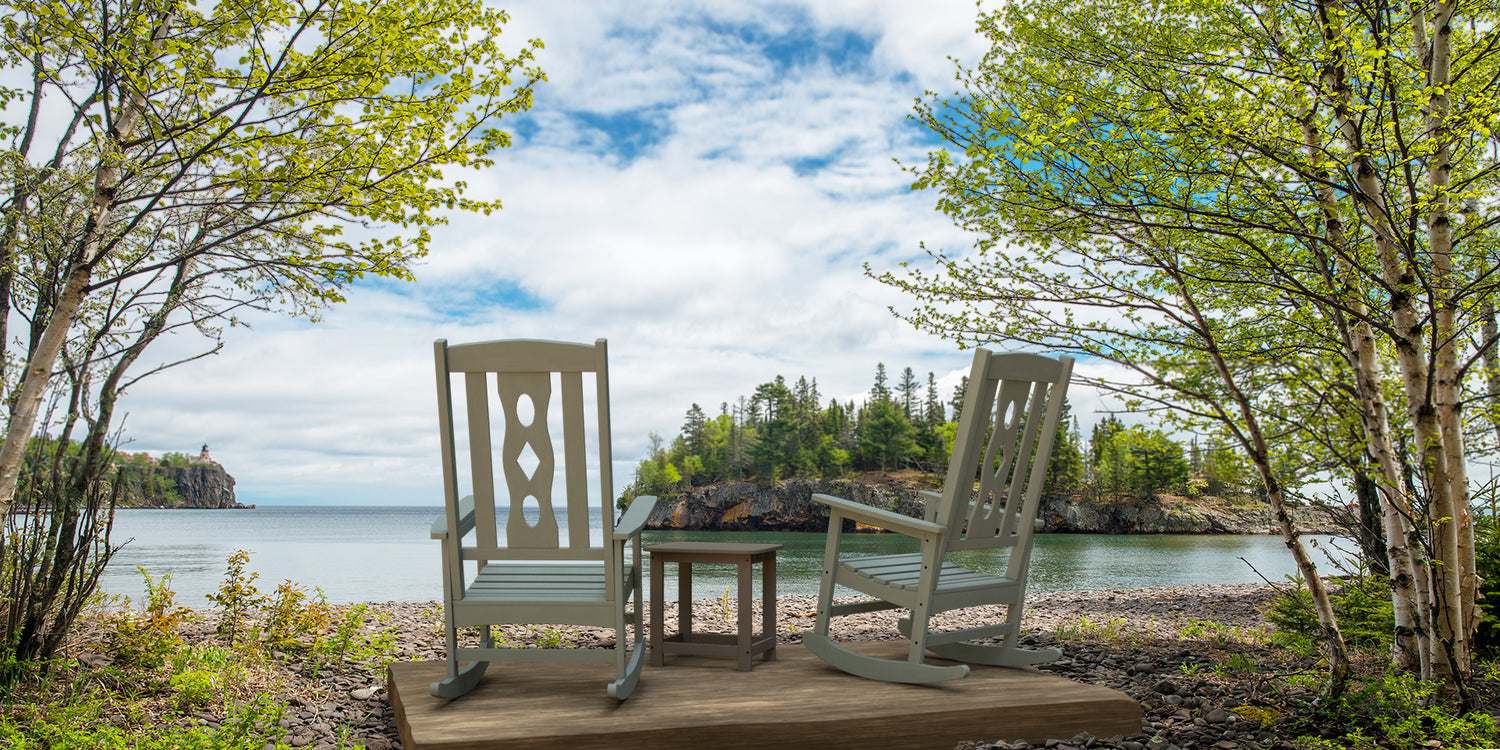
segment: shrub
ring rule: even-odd
[[[1500,516],[1492,494],[1481,507],[1477,508],[1474,518],[1476,569],[1482,580],[1477,605],[1482,613],[1475,637],[1475,650],[1478,655],[1488,658],[1500,658]]]
[[[1352,648],[1375,650],[1389,647],[1393,636],[1394,621],[1389,589],[1384,579],[1375,576],[1361,575],[1344,578],[1342,590],[1329,596],[1335,616],[1346,643]],[[1321,642],[1320,626],[1310,593],[1301,579],[1295,579],[1296,588],[1281,590],[1267,608],[1266,617],[1278,630],[1276,640],[1289,647],[1306,652],[1316,650]]]
[[[216,675],[211,672],[200,670],[190,670],[171,676],[169,683],[176,695],[176,702],[179,708],[184,711],[207,706],[211,704],[217,692],[218,682]]]
[[[309,648],[313,639],[329,626],[332,616],[324,594],[319,589],[313,597],[300,585],[286,579],[262,605],[265,617],[263,624],[267,641],[275,647],[284,649],[295,648]]]
[[[215,594],[205,595],[208,599],[224,611],[216,632],[226,637],[231,647],[235,645],[236,639],[249,628],[249,613],[263,605],[265,598],[254,585],[257,573],[246,573],[245,568],[251,553],[244,550],[237,550],[227,560],[226,577]]]
[[[144,606],[139,612],[125,611],[111,616],[105,620],[106,647],[118,660],[145,667],[159,666],[181,642],[177,627],[193,615],[190,609],[175,604],[175,593],[171,588],[170,573],[154,579],[144,567],[137,567],[143,578],[146,591]]]
[[[1389,672],[1377,681],[1368,682],[1358,691],[1343,697],[1328,716],[1317,722],[1320,726],[1335,721],[1347,727],[1342,736],[1333,740],[1314,737],[1300,737],[1298,746],[1321,750],[1380,750],[1387,747],[1412,748],[1428,746],[1430,741],[1436,741],[1436,747],[1473,748],[1500,746],[1500,729],[1489,715],[1479,712],[1458,715],[1455,704],[1439,699],[1436,682],[1425,682],[1408,673]]]

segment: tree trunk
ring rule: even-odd
[[[1482,339],[1479,344],[1482,347],[1485,379],[1487,388],[1489,405],[1488,414],[1497,439],[1497,446],[1500,446],[1500,326],[1497,326],[1496,309],[1493,298],[1486,298],[1481,311]]]
[[[1332,189],[1333,176],[1322,168],[1315,170],[1322,186],[1317,190],[1327,242],[1332,246],[1332,266],[1324,259],[1324,272],[1331,287],[1337,289],[1340,306],[1329,311],[1339,328],[1344,355],[1355,378],[1355,391],[1369,458],[1378,470],[1373,479],[1379,496],[1388,582],[1392,592],[1393,618],[1392,663],[1400,669],[1416,671],[1430,679],[1431,666],[1427,644],[1431,632],[1426,620],[1428,593],[1426,566],[1412,550],[1421,550],[1409,502],[1402,486],[1390,430],[1383,386],[1384,375],[1376,352],[1375,336],[1360,284],[1361,275],[1349,259],[1348,248],[1353,240],[1340,217],[1340,205]],[[1305,149],[1314,164],[1325,150],[1320,132],[1313,126],[1311,110],[1304,108],[1301,113]]]
[[[38,344],[29,357],[7,427],[4,443],[0,451],[0,518],[8,512],[13,503],[24,450],[33,430],[55,364],[86,294],[93,270],[103,248],[110,216],[117,199],[122,143],[133,137],[144,117],[146,101],[143,92],[133,91],[110,132],[96,171],[90,214],[76,249],[71,255],[65,280]],[[159,50],[171,27],[172,13],[166,12],[159,16],[152,40],[152,54]]]

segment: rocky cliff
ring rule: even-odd
[[[826,531],[827,508],[812,501],[812,493],[828,494],[914,517],[922,517],[924,502],[915,487],[878,485],[842,480],[817,480],[792,479],[768,488],[749,483],[732,483],[694,488],[675,498],[660,500],[646,527],[653,530],[771,531]],[[1269,509],[1257,502],[1235,503],[1214,499],[1194,500],[1166,497],[1146,502],[1087,501],[1079,498],[1059,497],[1045,500],[1039,514],[1045,531],[1060,533],[1112,533],[1264,534],[1277,532]],[[1333,528],[1326,514],[1310,507],[1296,509],[1297,527],[1306,532],[1328,532]],[[870,531],[847,521],[845,531]]]
[[[1054,532],[1127,534],[1136,533],[1229,534],[1270,534],[1279,533],[1269,507],[1257,500],[1235,502],[1216,498],[1190,499],[1164,496],[1144,503],[1131,499],[1091,501],[1079,498],[1057,497],[1044,499],[1039,514],[1045,531]],[[1334,533],[1336,529],[1328,514],[1320,508],[1300,507],[1293,509],[1294,524],[1305,533]]]
[[[234,491],[235,480],[216,462],[196,463],[185,466],[166,466],[158,465],[129,467],[122,473],[126,484],[119,507],[140,508],[177,508],[210,509],[241,508],[248,507],[236,502]]]
[[[791,479],[769,488],[746,482],[712,485],[694,488],[675,498],[660,500],[646,527],[653,530],[676,529],[731,531],[827,531],[827,507],[811,501],[814,493],[828,494],[915,517],[922,517],[922,499],[912,489],[875,486],[843,480],[817,480]],[[856,530],[852,522],[847,522],[846,531]]]

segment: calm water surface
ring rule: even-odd
[[[137,565],[154,575],[170,574],[180,604],[208,607],[203,597],[217,588],[225,573],[225,561],[237,549],[251,550],[249,569],[259,575],[255,585],[268,592],[285,579],[323,590],[330,601],[423,601],[441,598],[440,545],[429,537],[430,523],[442,513],[440,508],[265,506],[252,510],[124,510],[116,515],[114,543],[129,540],[104,575],[102,586],[108,592],[138,597],[143,589]],[[1039,535],[1034,546],[1030,590],[1034,592],[1260,581],[1257,573],[1278,582],[1295,567],[1279,536],[1114,535]],[[694,540],[773,542],[785,545],[778,555],[778,589],[781,594],[815,594],[825,538],[821,533],[707,532],[645,532],[644,544]],[[873,555],[917,550],[913,541],[897,535],[845,535],[846,548]],[[694,598],[718,597],[733,583],[732,566],[694,566]],[[971,567],[997,572],[1004,561],[975,555],[964,562]],[[667,596],[675,596],[675,565],[667,566]],[[1312,537],[1323,550],[1332,550],[1329,537]]]

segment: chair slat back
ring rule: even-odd
[[[457,527],[457,501],[460,493],[453,420],[452,375],[463,373],[463,394],[470,456],[469,477],[473,486],[476,549],[519,557],[545,550],[603,551],[591,543],[588,443],[585,415],[584,374],[594,373],[599,424],[600,480],[599,512],[606,520],[612,492],[609,451],[607,351],[604,339],[591,345],[529,340],[497,341],[451,346],[441,339],[435,345],[445,492],[452,528]],[[554,390],[560,405],[563,493],[556,493],[557,458],[553,439]],[[493,421],[498,414],[500,425],[499,465],[503,491],[497,497]],[[567,533],[565,545],[555,512],[559,502],[567,509]],[[505,510],[504,544],[497,536],[498,509]],[[528,523],[524,512],[529,504],[539,519]],[[492,404],[492,393],[498,400],[498,410]]]
[[[1029,353],[995,354],[980,348],[976,353],[964,399],[964,407],[936,520],[949,526],[949,550],[1009,546],[1019,550],[1007,560],[1010,578],[1024,572],[1029,555],[1029,544],[1073,362],[1069,357],[1053,359]]]

